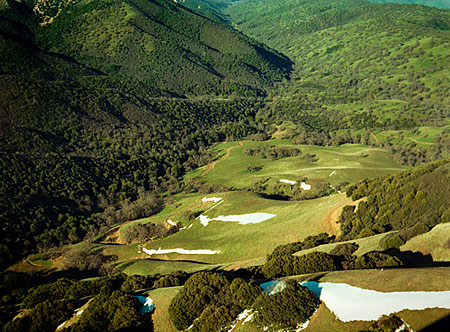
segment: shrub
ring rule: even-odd
[[[391,249],[398,248],[406,242],[401,238],[399,234],[388,234],[380,240],[380,245],[385,249]]]
[[[256,300],[253,306],[256,313],[255,318],[256,324],[262,328],[270,328],[273,330],[290,330],[295,329],[306,321],[314,312],[317,305],[317,299],[315,295],[305,287],[301,286],[295,280],[287,280],[285,289],[278,293],[272,295],[262,294]]]
[[[426,225],[420,222],[419,222],[414,225],[414,226],[401,230],[399,233],[400,236],[405,242],[418,235],[421,234],[425,233],[429,231],[429,227]]]
[[[263,274],[268,278],[272,278],[282,276],[294,275],[336,270],[336,265],[331,255],[323,252],[314,252],[299,257],[290,255],[285,255],[276,257],[268,261],[263,265],[262,270]]]
[[[404,324],[403,323],[402,319],[395,315],[392,314],[388,316],[384,315],[376,322],[375,322],[368,326],[365,330],[361,331],[362,332],[393,332],[397,331],[399,327],[400,327]]]
[[[257,297],[262,293],[262,288],[257,285],[250,283],[245,282],[242,278],[237,278],[233,280],[230,286],[231,293],[239,300],[242,307],[246,308],[250,308],[254,302]]]
[[[358,250],[359,246],[358,244],[354,243],[343,243],[345,244],[340,244],[336,246],[330,251],[330,255],[339,256],[349,256],[353,255],[354,252]]]
[[[123,282],[121,286],[121,290],[125,292],[133,292],[137,290],[142,289],[148,288],[152,286],[152,279],[145,276],[135,275],[131,275],[126,277],[125,281]]]
[[[83,332],[126,331],[132,331],[143,326],[143,322],[139,312],[142,306],[137,299],[121,291],[115,291],[111,293],[107,292],[102,292],[93,298],[89,305],[76,324],[71,326],[69,331]]]
[[[200,317],[194,322],[192,329],[193,332],[207,332],[220,331],[223,326],[224,326],[233,320],[233,317],[226,306],[214,307],[216,306],[208,306],[202,313]]]
[[[67,290],[74,282],[70,280],[65,278],[60,278],[56,282],[49,284],[43,285],[30,290],[28,294],[24,300],[22,304],[25,308],[33,308],[38,304],[45,301],[53,301],[64,298],[65,294]]]
[[[169,314],[172,321],[177,329],[182,330],[188,328],[194,321],[198,317],[202,314],[203,310],[217,298],[223,290],[225,288],[229,290],[229,283],[225,277],[207,272],[201,272],[195,274],[189,278],[181,290],[172,301],[169,307]]]
[[[376,268],[387,267],[394,267],[403,265],[403,262],[396,257],[385,254],[377,251],[373,251],[365,254],[357,258],[355,264],[355,268],[360,269]]]

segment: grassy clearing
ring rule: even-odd
[[[175,332],[179,331],[173,326],[168,314],[168,309],[171,301],[179,291],[182,287],[171,287],[169,288],[163,288],[151,290],[145,294],[147,296],[153,299],[155,306],[155,310],[152,315],[152,319],[154,324],[154,332]]]
[[[95,244],[91,245],[92,250],[103,249],[103,253],[107,255],[117,255],[121,266],[126,274],[143,274],[166,273],[178,270],[197,271],[209,267],[201,263],[225,266],[235,265],[239,267],[256,264],[264,260],[266,256],[278,245],[302,240],[307,236],[327,231],[330,211],[336,210],[350,201],[343,193],[318,199],[295,202],[264,199],[256,194],[249,192],[225,192],[207,196],[223,197],[223,202],[217,205],[213,203],[201,204],[202,195],[193,196],[186,199],[191,203],[176,202],[180,207],[200,204],[203,211],[214,207],[205,213],[210,219],[221,215],[242,214],[261,212],[274,214],[277,216],[258,224],[241,225],[233,222],[212,221],[205,227],[196,219],[191,226],[167,237],[144,244],[131,244],[127,245],[111,244]],[[217,250],[221,252],[213,255],[184,255],[173,253],[152,256],[155,260],[146,260],[150,257],[142,251],[142,247],[149,249],[170,249],[181,248],[189,250],[202,249]],[[158,215],[152,218],[161,217]],[[76,246],[71,250],[76,250]]]
[[[216,148],[220,155],[228,148],[232,147],[227,158],[219,159],[211,170],[201,178],[212,184],[221,184],[238,188],[250,187],[256,181],[266,177],[273,177],[277,180],[283,178],[291,180],[307,177],[310,183],[330,182],[333,186],[345,181],[354,183],[365,178],[371,178],[406,169],[394,161],[390,155],[384,150],[362,145],[347,144],[336,147],[326,147],[291,144],[291,140],[283,139],[278,139],[265,142],[243,141],[241,147],[235,142],[219,144]],[[263,145],[287,146],[300,148],[304,154],[308,153],[314,155],[319,159],[315,162],[309,161],[302,157],[290,157],[273,161],[253,156],[244,155],[243,149]],[[263,166],[260,171],[248,172],[247,166]],[[330,176],[333,171],[337,172]]]
[[[440,224],[434,227],[431,231],[424,234],[419,235],[415,237],[410,240],[400,248],[403,251],[407,251],[409,250],[415,252],[419,251],[425,255],[431,254],[433,261],[450,261],[450,240],[449,236],[450,232],[450,222],[445,224]]]
[[[337,319],[335,315],[327,308],[325,304],[321,303],[319,307],[317,312],[312,317],[308,326],[304,331],[307,332],[312,332],[333,331],[337,332],[352,331],[358,331],[364,328],[371,323],[363,321],[359,321],[347,322],[345,323]]]
[[[426,309],[421,311],[413,310],[404,310],[396,314],[396,315],[400,317],[409,324],[414,331],[418,331],[432,323],[437,321],[442,318],[450,314],[450,310],[441,308],[434,308],[432,309]]]
[[[270,200],[262,198],[255,194],[246,192],[230,192],[223,195],[217,195],[225,198],[223,202],[207,213],[210,218],[221,215],[240,214],[262,212],[277,214],[273,218],[258,224],[242,225],[230,222],[212,221],[206,228],[196,220],[191,228],[183,230],[169,237],[146,244],[146,249],[166,249],[175,248],[220,250],[220,254],[212,255],[180,255],[176,254],[160,255],[155,257],[172,259],[197,260],[217,264],[248,260],[252,258],[266,257],[277,245],[301,240],[309,235],[327,231],[322,217],[326,212],[348,199],[343,194],[330,196],[314,200],[295,202]]]
[[[128,275],[142,275],[146,276],[148,275],[153,276],[157,274],[167,274],[171,273],[175,271],[184,271],[190,273],[197,272],[203,270],[210,270],[215,269],[219,267],[218,265],[206,264],[197,263],[193,261],[166,261],[162,260],[142,259],[135,259],[122,262],[117,265],[122,271]]]
[[[385,250],[379,244],[381,239],[385,237],[387,233],[382,233],[384,234],[379,234],[364,238],[346,241],[321,245],[317,247],[300,251],[294,254],[298,256],[304,255],[310,253],[314,251],[319,251],[328,253],[335,247],[340,244],[345,243],[355,243],[359,245],[358,250],[354,253],[357,257],[374,250],[381,251]]]

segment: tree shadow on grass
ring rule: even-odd
[[[416,268],[425,267],[450,267],[450,262],[433,261],[431,254],[424,254],[420,252],[405,251],[401,251],[398,249],[388,249],[382,252],[384,253],[398,258],[404,263],[406,267],[412,267]]]

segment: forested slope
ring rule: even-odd
[[[366,114],[375,113],[392,120],[401,114],[418,123],[440,126],[450,115],[449,84],[450,64],[448,60],[450,53],[450,11],[428,7],[387,4],[377,4],[362,0],[316,1],[277,1],[273,0],[261,1],[246,0],[234,3],[225,10],[239,29],[291,57],[296,63],[296,71],[289,86],[285,86],[277,92],[291,99],[295,96],[304,104],[313,103],[315,108],[323,107],[335,111],[355,111],[364,110]],[[381,101],[384,105],[371,106]]]
[[[108,1],[46,1],[28,5],[15,3],[2,12],[3,16],[22,21],[32,32],[37,45],[41,49],[69,56],[110,76],[136,81],[144,85],[148,89],[158,89],[176,96],[209,95],[234,95],[255,96],[264,94],[264,89],[275,81],[283,79],[289,74],[291,63],[286,57],[275,53],[263,45],[252,40],[223,24],[198,15],[173,2],[162,0],[112,0]],[[10,7],[18,7],[14,12]]]
[[[409,230],[413,233],[413,229],[425,231],[439,223],[450,222],[450,169],[448,159],[438,162],[430,163],[406,172],[370,181],[365,181],[348,189],[347,194],[356,200],[367,195],[367,201],[360,202],[356,210],[353,206],[345,207],[340,219],[342,232],[342,239],[353,239],[359,237],[364,237],[393,230]],[[408,241],[408,237],[397,241]]]

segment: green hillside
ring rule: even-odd
[[[162,0],[134,0],[124,1],[113,0],[109,1],[96,1],[40,2],[33,7],[36,14],[22,4],[14,13],[11,8],[3,11],[2,15],[14,18],[20,15],[22,20],[34,32],[34,40],[41,49],[69,56],[110,76],[135,81],[150,87],[156,86],[161,90],[178,96],[207,95],[228,95],[232,94],[252,96],[264,94],[264,89],[275,81],[283,79],[289,74],[291,63],[287,58],[275,53],[264,46],[236,32],[225,24],[212,21],[187,10],[173,2]],[[28,13],[26,18],[21,15],[24,10]],[[37,26],[36,20],[45,22]]]
[[[274,96],[274,101],[286,97],[285,104],[295,101],[288,111],[294,114],[298,108],[316,109],[325,108],[331,112],[354,112],[363,111],[367,116],[372,114],[393,120],[404,117],[413,122],[438,126],[448,121],[450,100],[448,92],[450,87],[448,80],[450,69],[448,59],[450,55],[450,11],[420,6],[404,6],[392,4],[375,4],[364,0],[316,1],[277,1],[273,0],[263,1],[246,0],[233,3],[225,11],[239,30],[286,54],[296,62],[295,72],[289,85],[283,85]],[[386,103],[381,107],[370,107],[379,102]]]
[[[306,331],[382,331],[374,327],[390,324],[393,332],[405,323],[417,330],[447,314],[449,309],[402,310],[377,321],[344,321],[294,280],[342,283],[385,292],[449,290],[450,169],[450,9],[441,9],[448,1],[415,0],[0,0],[0,328],[3,332],[158,331],[222,331],[296,330],[309,319]],[[294,279],[277,295],[262,294],[260,283],[268,278]],[[153,302],[157,306],[148,314],[140,310]]]
[[[222,22],[228,22],[228,18],[224,15],[223,10],[230,4],[231,0],[181,0],[179,1],[177,0],[177,3],[194,11],[198,13],[214,20]]]

